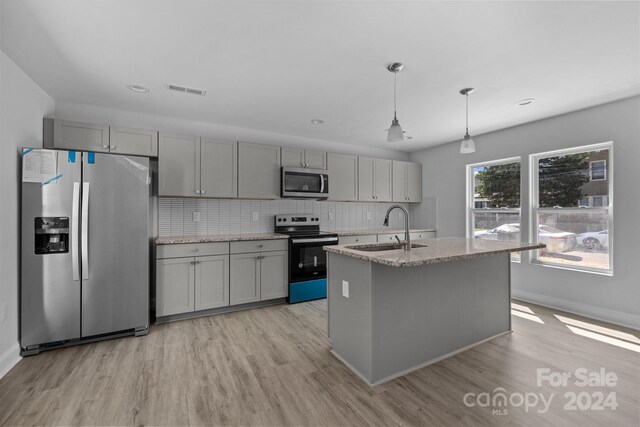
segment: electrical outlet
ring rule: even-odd
[[[350,282],[342,280],[342,293],[343,297],[349,298],[349,283]]]
[[[371,220],[372,215],[371,212],[367,212],[366,214],[366,218],[368,221]]]
[[[192,220],[195,222],[199,222],[201,219],[201,213],[199,212],[194,212],[196,211],[192,212]]]
[[[3,303],[0,309],[0,318],[2,322],[6,321],[7,320],[8,312],[8,305],[7,303]]]
[[[334,212],[330,211],[328,213],[328,217],[329,221],[333,221],[334,219]]]
[[[259,221],[259,212],[252,212],[252,221]]]

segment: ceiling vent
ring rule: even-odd
[[[167,84],[166,87],[170,90],[185,93],[197,95],[201,96],[205,96],[206,92],[206,90],[195,89],[172,84]]]

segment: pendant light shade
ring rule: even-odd
[[[474,88],[467,88],[460,90],[460,93],[466,97],[466,131],[460,146],[460,154],[468,154],[472,153],[476,151],[474,142],[468,131],[468,97],[469,93],[473,92]]]
[[[387,66],[387,70],[394,73],[394,117],[391,124],[390,128],[388,129],[387,140],[389,142],[400,142],[405,140],[404,133],[401,127],[397,118],[396,111],[396,93],[397,73],[403,69],[403,63],[394,63]]]
[[[473,140],[469,134],[466,134],[463,139],[461,143],[460,152],[462,154],[467,154],[475,152],[475,144]]]
[[[399,142],[404,140],[404,136],[403,131],[397,119],[394,114],[394,118],[390,127],[388,131],[387,140],[389,142]]]

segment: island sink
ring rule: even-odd
[[[346,248],[358,251],[369,252],[375,252],[395,250],[399,250],[404,249],[404,244],[377,244],[375,245],[363,245],[345,246]],[[412,243],[410,248],[419,248],[426,247],[429,245],[424,244],[420,244]]]

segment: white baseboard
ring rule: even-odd
[[[550,297],[526,291],[512,289],[512,298],[561,310],[571,313],[595,319],[630,328],[640,330],[640,316],[629,313],[611,310],[566,300],[560,298]]]
[[[20,346],[18,341],[10,347],[2,354],[0,356],[0,379],[5,375],[21,360],[20,351]]]

